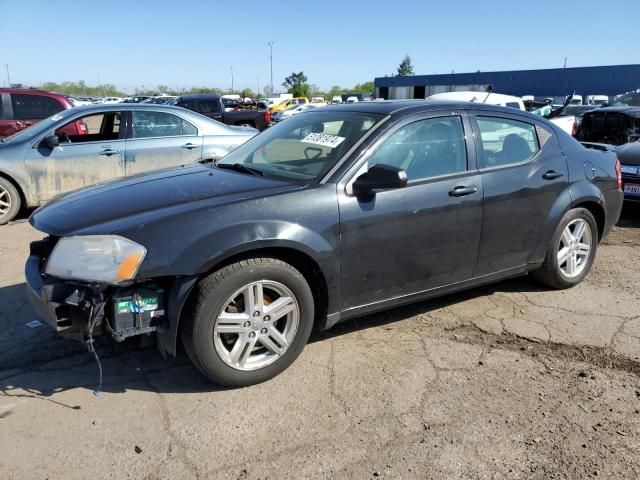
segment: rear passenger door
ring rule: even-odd
[[[140,109],[131,111],[131,126],[129,135],[126,141],[126,154],[125,163],[126,175],[130,175],[155,170],[187,164],[192,164],[201,158],[202,152],[203,138],[199,133],[197,127],[181,117],[167,112]]]
[[[543,124],[527,117],[488,111],[478,112],[472,116],[484,192],[483,224],[479,255],[475,276],[479,276],[524,265],[529,261],[534,248],[542,241],[543,229],[552,207],[568,184],[567,163],[552,130]]]

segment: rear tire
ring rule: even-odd
[[[555,231],[549,246],[542,266],[532,274],[537,280],[547,286],[557,289],[565,289],[570,288],[580,283],[588,273],[595,257],[599,241],[597,224],[593,215],[590,211],[584,208],[576,208],[568,211],[559,223]]]
[[[3,225],[9,222],[15,218],[19,212],[21,207],[21,198],[17,189],[12,182],[0,176],[0,225]]]
[[[220,269],[202,280],[197,287],[195,302],[182,321],[181,336],[186,352],[196,367],[213,382],[222,386],[237,387],[253,385],[270,379],[285,370],[301,353],[311,333],[314,319],[314,300],[310,287],[301,273],[290,265],[278,259],[267,257],[243,260]]]

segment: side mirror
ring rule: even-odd
[[[44,143],[51,149],[53,149],[61,144],[58,136],[56,135],[50,135],[44,138]]]
[[[374,190],[381,189],[387,189],[402,188],[406,186],[407,182],[407,175],[405,170],[393,166],[381,164],[377,164],[369,168],[369,170],[358,177],[353,184],[353,193],[357,196],[364,196],[371,195]]]

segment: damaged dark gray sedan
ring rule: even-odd
[[[49,236],[32,244],[26,270],[29,297],[42,318],[59,333],[80,339],[91,348],[95,334],[105,334],[117,341],[133,336],[154,334],[163,355],[175,355],[179,338],[194,364],[211,380],[222,385],[243,386],[267,380],[286,369],[301,352],[313,329],[324,330],[345,319],[531,272],[549,287],[566,288],[576,285],[588,274],[600,241],[618,220],[623,199],[619,162],[612,152],[589,150],[544,119],[522,112],[482,104],[423,102],[377,102],[327,107],[293,117],[249,140],[220,161],[134,177],[68,194],[37,210],[30,219],[32,225]]]

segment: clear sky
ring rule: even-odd
[[[412,57],[416,74],[560,67],[567,56],[567,66],[583,66],[640,63],[637,35],[640,28],[640,0],[443,0],[432,2],[422,0],[349,2],[332,0],[316,1],[244,1],[55,0],[0,0],[0,84],[6,84],[5,64],[9,65],[12,83],[36,85],[46,81],[58,82],[84,80],[87,84],[110,83],[129,92],[144,85],[147,89],[162,84],[172,87],[203,86],[229,88],[231,84],[230,66],[234,66],[234,88],[262,88],[269,83],[269,40],[274,42],[273,56],[274,82],[277,88],[291,71],[304,71],[310,82],[323,89],[335,84],[346,87],[394,72],[405,53]]]

